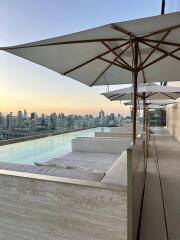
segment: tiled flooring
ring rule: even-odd
[[[173,139],[171,136],[161,133],[151,137],[151,142],[150,147],[149,156],[147,160],[147,170],[145,191],[141,225],[141,229],[140,240],[180,240],[180,143]]]

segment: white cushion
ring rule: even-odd
[[[127,139],[111,138],[103,138],[83,137],[79,137],[72,140],[72,151],[75,152],[85,152],[104,153],[113,153],[120,154],[125,150],[126,150],[131,143],[131,139]]]
[[[105,172],[109,170],[109,169],[118,158],[120,154],[99,153],[98,153],[78,152],[72,152],[58,158],[55,158],[47,162],[51,164],[55,164],[68,165],[78,167],[84,167],[99,170]]]
[[[85,169],[72,169],[74,168],[67,169],[69,168],[66,169],[58,167],[37,166],[25,164],[21,164],[11,163],[0,162],[0,169],[22,172],[38,174],[45,175],[55,176],[69,178],[79,179],[93,181],[100,181],[103,177],[105,174],[104,172],[95,170],[89,171]]]

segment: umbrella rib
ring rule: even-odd
[[[113,95],[112,95],[108,97],[109,99],[118,95],[119,97],[119,94],[115,94]]]
[[[138,51],[140,62],[140,64],[142,64],[142,60],[141,53],[139,48],[139,44],[138,47]],[[146,80],[145,73],[144,69],[142,69],[143,79],[144,79],[144,83],[146,83]]]
[[[120,100],[120,98],[124,96],[125,94],[126,96],[125,92],[124,94],[118,95],[116,98],[112,99],[108,99],[111,101],[118,100],[116,99]]]
[[[148,34],[141,37],[144,38],[149,37],[163,32],[171,30],[169,31],[174,30],[176,30],[174,29],[180,28],[180,24],[173,26],[159,30]]]
[[[141,98],[143,98],[143,96],[139,93],[137,93],[137,96]]]
[[[177,48],[170,52],[168,52],[162,56],[149,63],[144,66],[138,69],[141,70],[159,61],[170,55],[175,52],[179,51],[180,49],[180,47]]]
[[[0,48],[0,50],[10,50],[21,49],[30,48],[43,47],[52,46],[61,45],[72,44],[85,43],[89,43],[105,41],[128,41],[128,39],[118,38],[106,38],[104,39],[94,39],[80,40],[68,41],[52,43],[47,43],[34,45],[20,46],[8,47],[4,47]]]
[[[158,40],[149,39],[143,38],[138,38],[138,41],[143,41],[141,40],[148,42],[158,43],[160,41]],[[179,47],[180,45],[179,43],[175,43],[167,41],[162,41],[161,44],[170,45],[171,46],[175,46]]]
[[[95,84],[104,73],[112,66],[112,63],[108,65],[98,76],[93,82],[90,86],[91,87]]]
[[[146,97],[147,98],[148,98],[158,93],[156,92],[152,93],[154,92],[149,93]]]
[[[142,40],[141,39],[141,43],[142,43],[150,47],[154,48],[154,46]],[[159,47],[157,47],[157,51],[158,49],[159,51],[164,53],[167,54],[168,52],[163,49]],[[170,54],[168,55],[174,58],[175,58],[175,59],[180,61],[180,58],[172,54]]]
[[[121,94],[116,94],[109,97],[107,98],[111,101],[113,101],[119,99],[117,100],[121,100],[121,97],[125,96],[125,95],[129,93],[125,93],[123,94],[120,95]],[[142,98],[142,95],[138,93],[137,96],[141,98]],[[112,97],[116,97],[115,98],[111,99]],[[114,96],[119,95],[117,97]]]
[[[121,27],[116,25],[117,24],[111,24],[111,28],[125,34],[131,37],[136,38],[136,36],[132,33]]]
[[[98,76],[93,82],[90,86],[93,86],[105,72],[110,68],[117,59],[119,56],[120,55],[122,54],[122,52],[116,56],[113,61],[113,62],[110,63]]]
[[[117,59],[116,59],[116,62],[119,64],[120,67],[127,69],[127,70],[132,71],[132,69],[123,65],[121,62],[117,61]],[[131,46],[131,43],[124,50],[122,50],[122,52],[119,55],[117,53],[118,59],[123,53],[126,52],[127,49]],[[106,59],[102,58],[102,60],[106,61]],[[108,62],[111,62],[111,61],[107,60]],[[100,58],[101,59],[101,58]],[[114,64],[114,63],[113,64]]]
[[[117,100],[120,96],[119,97],[119,93],[118,96],[117,96],[114,98],[109,97],[108,99],[111,101]]]
[[[157,43],[155,47],[154,45],[154,47],[143,61],[142,64],[141,62],[139,67],[142,67],[147,61],[151,56],[157,49],[163,40],[167,37],[171,30],[169,30],[166,32],[165,33],[158,43]]]
[[[122,54],[119,56],[108,44],[103,41],[102,42],[102,43],[107,49],[111,50],[112,53],[118,57],[116,58],[119,58],[125,65],[126,66],[132,69],[132,68],[121,56]],[[123,53],[124,53],[124,52],[123,51]]]
[[[53,43],[49,43],[33,45],[23,46],[10,47],[6,47],[0,48],[0,50],[9,50],[18,49],[31,48],[38,47],[51,46],[68,44],[85,43],[95,42],[110,41],[128,41],[128,39],[120,38],[109,38],[105,39],[92,39],[82,40],[68,41]],[[127,35],[131,37],[132,38],[142,39],[148,37],[165,31],[172,30],[179,28],[180,28],[180,24],[167,28],[161,30],[145,35],[141,37],[138,37],[133,34],[125,29],[115,24],[111,24],[111,28]],[[163,44],[167,44],[177,46],[179,46],[179,44],[168,42],[162,42]],[[144,39],[144,40],[148,41],[159,42],[156,40],[148,39]]]
[[[177,100],[171,96],[170,96],[166,93],[161,92],[161,94],[162,94],[174,100]]]
[[[71,69],[63,73],[62,75],[65,75],[81,67],[82,67],[87,64],[99,58],[100,57],[101,57],[111,52],[110,50],[108,51],[107,51],[89,60]],[[125,43],[124,43],[121,45],[113,48],[113,50],[115,50],[128,44],[130,42],[128,41]]]
[[[113,63],[111,64],[127,70],[131,71],[131,69],[130,69],[125,66],[121,65],[118,63],[113,62],[107,59],[100,57],[98,58],[103,61],[109,63]]]
[[[132,70],[127,67],[123,65],[118,64],[120,63],[115,63],[114,61],[114,63],[111,61],[107,59],[100,57],[99,59],[108,63],[112,63],[112,65],[118,66],[120,68],[126,69],[126,70],[130,71]]]

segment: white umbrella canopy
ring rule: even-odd
[[[163,105],[162,106],[160,105],[155,105],[152,104],[148,105],[148,109],[164,109],[167,107]],[[138,105],[140,109],[144,109],[144,108],[143,104],[140,104]]]
[[[162,99],[164,100],[146,100],[146,104],[150,105],[148,106],[152,105],[155,106],[153,105],[165,106],[170,104],[174,104],[179,102],[174,100]],[[133,102],[131,101],[128,101],[124,102],[124,105],[133,105]],[[143,101],[141,100],[139,100],[138,103],[139,104],[143,105]]]
[[[163,86],[153,83],[146,83],[144,84],[139,84],[137,88],[137,96],[142,99],[156,100],[167,99],[172,99],[174,100],[180,97],[180,87]],[[121,100],[122,101],[127,100],[131,100],[132,98],[133,91],[133,87],[127,87],[129,88],[125,88],[117,90],[104,93],[101,94],[103,95],[111,101],[117,101]]]
[[[177,101],[165,100],[147,100],[146,102],[146,106],[148,106],[148,109],[165,109],[167,105],[173,104],[177,103]],[[140,100],[139,102],[138,100],[138,105],[140,109],[144,109],[144,104],[142,100]],[[132,101],[126,101],[128,102],[124,102],[124,105],[128,106],[133,105]]]
[[[106,85],[132,83],[132,72],[138,72],[138,76],[139,82],[179,81],[180,65],[180,12],[151,17],[135,20],[110,24],[92,29],[63,36],[16,46],[3,48],[1,49],[46,67],[68,77],[72,78],[89,86],[100,85]],[[137,55],[137,63],[135,67],[135,55]]]
[[[165,109],[166,106],[156,105],[148,105],[148,109]],[[140,108],[143,109],[143,105],[140,105]]]

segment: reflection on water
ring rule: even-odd
[[[44,162],[56,157],[58,157],[67,153],[71,151],[71,141],[73,138],[80,137],[94,137],[95,132],[100,131],[109,131],[109,128],[103,128],[99,127],[99,128],[90,129],[86,130],[69,133],[53,136],[48,137],[46,138],[38,139],[30,141],[7,145],[4,146],[0,146],[0,161],[7,162],[22,163],[26,163],[31,164],[35,162]]]

